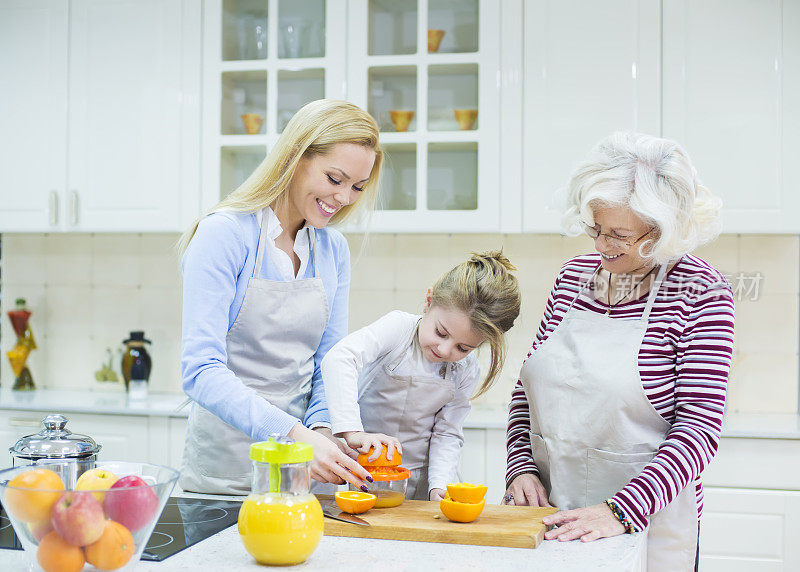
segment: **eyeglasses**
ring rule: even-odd
[[[583,227],[586,234],[592,239],[596,239],[603,235],[609,245],[613,247],[627,250],[631,248],[653,231],[656,227],[651,227],[648,231],[632,242],[629,242],[621,238],[601,232],[597,227],[592,227],[585,222],[581,221]]]

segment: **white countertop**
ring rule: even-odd
[[[0,390],[0,410],[42,411],[56,413],[82,413],[188,417],[190,406],[179,408],[187,399],[184,394],[172,393],[150,393],[145,401],[130,401],[126,392],[117,391],[88,391],[39,389],[32,391],[14,391],[4,386]]]
[[[15,391],[3,386],[0,390],[0,410],[40,411],[58,413],[118,414],[126,415],[188,417],[191,407],[186,402],[186,396],[181,393],[150,393],[146,401],[130,401],[126,393],[118,391],[90,391],[41,389],[29,392]],[[727,412],[724,418],[722,436],[729,438],[751,438],[800,439],[800,415],[793,413],[747,413]],[[494,405],[478,404],[473,406],[464,423],[464,429],[506,429],[508,407]]]

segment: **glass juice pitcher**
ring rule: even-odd
[[[310,493],[310,463],[313,457],[313,450],[310,444],[295,442],[291,439],[280,437],[270,437],[268,441],[253,443],[250,448],[253,471],[251,493],[243,503],[238,516],[238,529],[246,550],[261,564],[274,565],[289,565],[302,563],[314,552],[323,534],[323,514],[319,503],[314,495]]]

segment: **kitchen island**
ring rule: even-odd
[[[380,540],[324,536],[315,552],[305,563],[291,568],[293,570],[344,570],[350,572],[380,568],[390,568],[397,571],[412,570],[535,570],[539,572],[584,572],[588,570],[644,571],[646,535],[642,534],[625,535],[589,543],[546,541],[537,549],[507,548],[419,542]],[[246,551],[239,537],[237,526],[233,525],[219,533],[160,562],[141,562],[136,569],[149,572],[168,572],[190,570],[224,570],[228,571],[265,570]],[[26,562],[21,551],[1,550],[0,555],[0,568],[7,570],[25,570]]]

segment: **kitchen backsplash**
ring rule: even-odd
[[[181,279],[173,247],[178,234],[70,235],[4,234],[2,258],[2,307],[0,384],[11,385],[14,377],[4,353],[14,344],[14,333],[5,314],[17,297],[25,297],[32,312],[31,324],[39,347],[28,360],[38,387],[82,389],[113,389],[115,384],[95,382],[94,374],[106,359],[106,347],[115,351],[131,330],[142,329],[153,343],[149,350],[153,359],[151,391],[180,392]],[[536,331],[547,295],[561,264],[571,256],[592,251],[590,240],[584,237],[570,238],[553,235],[452,234],[373,234],[368,236],[348,235],[353,260],[350,330],[363,326],[393,308],[419,313],[426,288],[444,271],[474,251],[501,247],[517,268],[524,295],[521,315],[508,337],[508,358],[499,383],[478,401],[487,405],[505,406]],[[728,409],[750,412],[795,412],[798,407],[798,354],[800,323],[800,237],[793,235],[726,235],[695,253],[728,275],[736,291],[736,327],[734,364],[729,386]],[[480,359],[487,363],[488,351]]]

